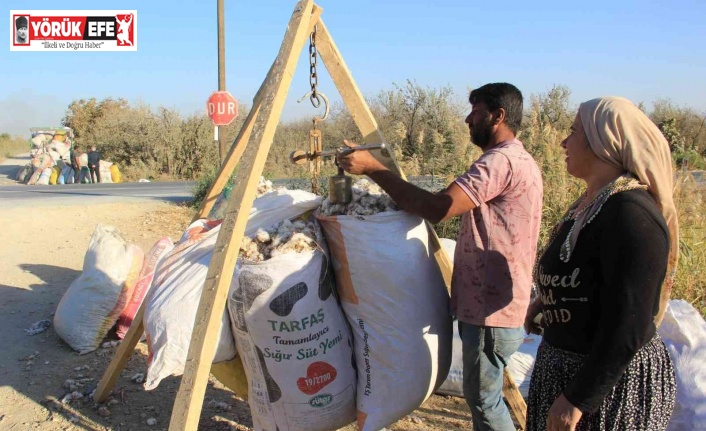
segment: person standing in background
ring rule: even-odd
[[[100,166],[101,154],[96,149],[96,145],[91,146],[91,150],[88,154],[88,167],[90,172],[90,176],[93,183],[101,183],[100,170]]]
[[[81,168],[80,157],[81,153],[77,145],[74,145],[70,151],[70,160],[71,166],[73,170],[73,181],[76,185],[80,183],[80,173]]]

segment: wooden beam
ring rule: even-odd
[[[211,362],[216,349],[217,335],[236,263],[242,238],[256,192],[258,182],[264,166],[293,76],[299,55],[309,35],[309,23],[318,19],[321,9],[314,10],[313,0],[300,0],[296,5],[275,64],[265,81],[261,107],[239,169],[209,267],[192,335],[184,373],[172,412],[170,431],[197,430]]]
[[[386,142],[363,96],[353,78],[324,23],[321,19],[318,24],[317,37],[317,50],[351,115],[355,123],[364,137],[366,143],[377,142]],[[441,245],[440,241],[432,225],[426,222],[431,248],[445,283],[446,288],[450,293],[453,268],[453,263]],[[513,383],[504,388],[504,395],[507,400],[514,400],[510,405],[512,414],[524,429],[525,423],[526,407],[517,387]],[[406,178],[390,149],[388,158],[378,151],[370,152],[389,169],[399,175],[405,180]],[[505,370],[504,380],[512,382],[507,370]],[[518,399],[523,403],[513,402]]]
[[[96,403],[103,403],[107,398],[128,361],[141,337],[144,331],[144,326],[143,319],[147,301],[143,301],[131,324],[129,329],[121,343],[118,347],[114,356],[98,384],[93,397]]]
[[[503,392],[505,399],[509,405],[509,409],[520,428],[520,431],[524,431],[526,428],[526,404],[519,390],[512,379],[507,370],[506,367],[503,377]]]

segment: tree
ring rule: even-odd
[[[436,89],[422,87],[409,80],[403,86],[395,85],[393,90],[383,91],[372,101],[372,109],[376,114],[387,139],[399,153],[401,166],[406,171],[422,174],[444,175],[454,172],[467,165],[468,135],[463,122],[463,109],[459,103],[453,101],[453,91],[448,87]]]
[[[692,108],[675,106],[669,99],[660,99],[654,102],[654,107],[650,117],[655,124],[666,127],[670,136],[675,137],[674,133],[678,133],[681,141],[673,144],[670,140],[670,145],[679,144],[683,145],[683,151],[694,151],[706,156],[706,113],[699,113]]]
[[[102,119],[115,114],[130,107],[126,100],[121,98],[117,99],[108,98],[98,102],[95,98],[72,101],[67,110],[65,116],[62,120],[62,125],[73,129],[75,137],[76,143],[82,146],[88,146],[96,143],[92,135],[96,130],[97,123]]]
[[[554,85],[546,94],[532,95],[530,99],[532,108],[537,111],[538,119],[541,123],[547,124],[551,124],[554,129],[559,130],[568,130],[573,122],[575,117],[575,111],[569,107],[569,99],[571,92],[568,87],[561,85]]]
[[[685,139],[681,135],[679,128],[677,126],[677,122],[675,118],[671,117],[663,120],[658,124],[657,123],[658,127],[668,142],[670,146],[670,152],[683,152],[685,149]]]

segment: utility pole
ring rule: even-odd
[[[217,0],[217,20],[218,42],[218,91],[226,91],[225,58],[225,41],[224,34],[225,30],[224,7],[224,0]],[[217,126],[217,136],[219,148],[219,155],[221,164],[224,162],[226,154],[225,130],[225,126]]]

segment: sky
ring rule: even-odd
[[[429,88],[451,87],[460,102],[466,103],[468,90],[490,82],[511,82],[526,95],[545,93],[556,84],[570,87],[572,106],[598,96],[621,95],[649,107],[656,99],[670,99],[674,104],[706,112],[706,0],[596,0],[589,2],[534,0],[477,1],[469,0],[318,0],[323,19],[363,95],[372,96],[410,80]],[[5,19],[0,19],[0,35],[5,35],[5,46],[0,48],[0,132],[24,136],[32,126],[58,126],[72,100],[91,98],[124,98],[131,102],[176,109],[184,115],[205,112],[205,101],[218,86],[216,1],[154,0],[145,1],[31,0],[4,0]],[[137,52],[10,52],[9,10],[92,10],[99,9],[137,10]],[[277,55],[296,0],[225,1],[226,65],[226,89],[242,103],[249,106]],[[308,46],[304,46],[281,119],[289,121],[323,114],[307,101],[296,102],[309,91]],[[319,61],[319,89],[334,103],[341,100],[324,67]]]

